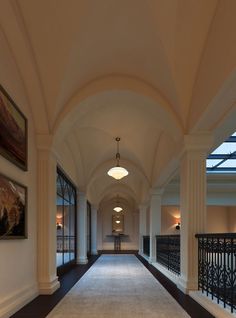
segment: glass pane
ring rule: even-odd
[[[70,207],[67,203],[67,205],[64,205],[64,225],[63,223],[64,229],[64,263],[67,263],[69,260],[69,252],[70,248],[69,243],[70,243],[69,239],[70,231]],[[64,203],[66,203],[65,201]]]
[[[61,176],[59,174],[57,177],[57,194],[60,194],[58,195],[63,196],[63,192],[64,182]]]
[[[75,259],[75,222],[76,210],[75,202],[76,190],[70,182],[62,175],[58,172],[57,183],[57,215],[56,219],[57,235],[57,266],[60,266],[69,262]]]
[[[218,163],[222,161],[222,159],[217,160],[213,159],[207,159],[206,162],[207,168],[209,168],[213,167],[218,164]]]
[[[220,168],[224,168],[222,167],[227,168],[235,168],[236,170],[236,159],[231,159],[227,160],[218,167]]]
[[[63,263],[63,207],[62,200],[60,196],[57,196],[57,208],[56,219],[57,237],[57,266],[61,266]]]
[[[217,149],[212,152],[212,154],[229,154],[236,151],[236,143],[232,142],[226,142],[228,143],[224,143],[217,148]]]

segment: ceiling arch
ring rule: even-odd
[[[180,139],[183,133],[183,128],[178,117],[173,111],[169,103],[156,89],[139,79],[127,76],[107,76],[95,80],[91,82],[82,89],[79,90],[67,103],[57,119],[53,129],[55,135],[59,133],[65,135],[68,130],[78,117],[83,115],[88,111],[92,110],[93,104],[97,104],[100,97],[107,93],[116,92],[121,95],[123,94],[127,96],[127,92],[129,92],[131,96],[137,96],[138,99],[142,98],[143,103],[147,109],[151,109],[156,115],[159,120],[158,121],[174,139]]]

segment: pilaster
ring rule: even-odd
[[[96,255],[98,254],[97,249],[97,207],[93,205],[92,204],[91,217],[91,251],[92,255]]]
[[[188,293],[189,290],[198,290],[198,250],[197,241],[195,237],[195,233],[204,233],[206,228],[206,157],[212,143],[212,137],[208,134],[202,134],[200,135],[189,135],[185,137],[185,147],[181,161],[180,172],[180,199],[181,221],[181,274],[179,288]]]
[[[147,234],[146,232],[147,230],[146,218],[148,217],[146,216],[147,210],[147,205],[142,204],[142,205],[139,206],[139,254],[142,254],[143,252],[143,236]]]
[[[161,200],[164,189],[160,188],[156,189],[151,190],[150,210],[150,253],[149,262],[151,263],[156,262],[156,235],[160,235],[161,233]]]
[[[38,274],[39,294],[52,294],[60,285],[56,272],[56,199],[56,158],[54,152],[49,148],[49,144],[40,143],[38,145],[38,162],[37,166],[38,178]]]
[[[85,264],[88,262],[87,255],[87,201],[86,196],[84,192],[78,192],[77,195],[77,227],[78,231],[77,240],[77,264]]]

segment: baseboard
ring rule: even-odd
[[[53,281],[47,282],[39,282],[39,294],[42,295],[52,295],[56,290],[60,288],[60,282],[58,281],[58,277],[56,276]]]
[[[31,285],[22,289],[19,290],[11,294],[11,295],[0,300],[0,318],[8,318],[23,307],[24,306],[35,298],[39,294],[37,285],[35,284],[36,285]]]
[[[167,269],[163,266],[160,264],[156,262],[151,264],[164,275],[175,284],[177,285],[178,288],[178,284],[180,277],[179,275],[175,274]]]
[[[141,252],[137,253],[142,257],[148,262],[149,262],[149,257]]]
[[[229,318],[236,317],[236,314],[233,314],[231,313],[229,308],[222,308],[220,304],[216,304],[218,303],[215,301],[213,301],[206,296],[200,291],[190,291],[189,294],[191,298],[192,298],[197,302],[210,313],[216,318]]]

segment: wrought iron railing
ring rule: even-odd
[[[176,274],[180,275],[180,235],[157,235],[156,238],[156,258],[157,262]]]
[[[150,255],[150,236],[143,236],[143,253],[147,256],[149,257]]]
[[[63,236],[59,235],[61,236],[57,236],[57,251],[58,253],[63,252],[73,252],[75,249],[75,236]]]
[[[198,284],[200,289],[213,299],[216,299],[218,303],[222,303],[225,307],[229,305],[232,313],[236,310],[236,233],[229,233],[223,234],[197,234],[198,242],[198,258],[199,262]]]

